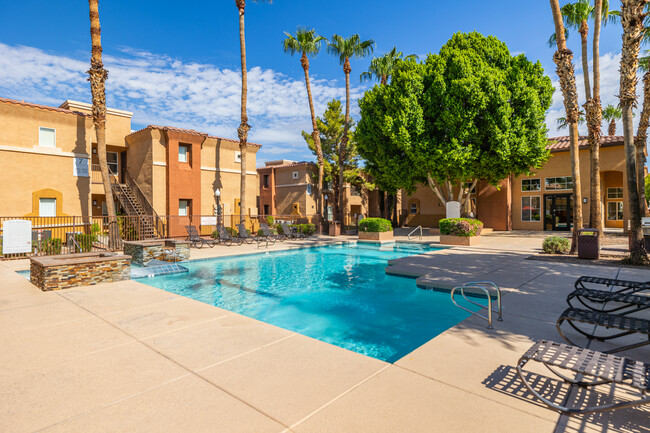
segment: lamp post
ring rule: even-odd
[[[221,226],[222,224],[222,211],[220,201],[220,197],[221,193],[220,189],[216,189],[214,193],[215,193],[216,200],[217,206],[216,212],[217,218],[217,226]]]

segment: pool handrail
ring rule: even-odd
[[[498,321],[503,321],[502,314],[501,295],[500,288],[494,282],[488,281],[471,281],[455,287],[451,291],[450,295],[453,304],[459,308],[481,318],[488,321],[488,329],[493,329],[492,322],[492,313],[498,313]],[[488,301],[488,307],[468,299],[465,293],[465,289],[469,289],[480,290],[486,294]],[[487,309],[488,311],[487,317],[460,305],[456,301],[454,297],[455,293],[458,289],[465,300],[469,303],[477,306],[481,309]],[[489,288],[494,289],[496,293],[497,303],[497,308],[496,310],[492,308],[492,297]]]

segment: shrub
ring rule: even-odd
[[[440,234],[447,235],[466,237],[479,236],[483,227],[483,223],[477,219],[459,218],[446,218],[439,221]]]
[[[273,227],[274,223],[274,217],[269,215],[269,216],[266,217],[267,224],[269,227]]]
[[[381,218],[363,218],[359,223],[359,230],[366,232],[388,232],[393,230],[391,222],[389,220]]]
[[[283,235],[285,234],[281,224],[277,224],[275,227],[279,235]]]
[[[310,236],[315,233],[316,229],[316,228],[315,224],[300,224],[296,226],[300,232],[306,236]]]
[[[228,233],[231,236],[236,237],[238,234],[238,232],[232,228],[230,227],[224,227],[224,228]],[[218,230],[214,230],[211,235],[212,238],[215,239],[219,239],[219,235]]]
[[[62,249],[62,240],[59,238],[50,238],[48,239],[42,239],[38,244],[38,250],[45,253],[49,255],[53,255],[60,254]]]
[[[570,250],[570,240],[566,238],[558,236],[550,236],[544,239],[542,247],[543,252],[549,254],[567,254]]]
[[[93,243],[96,239],[96,236],[91,234],[76,234],[75,239],[81,248],[81,252],[88,252],[92,251]],[[76,250],[76,245],[75,248]]]

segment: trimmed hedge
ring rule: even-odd
[[[459,218],[446,218],[439,221],[440,234],[447,235],[466,237],[479,236],[483,227],[483,223],[477,219]]]
[[[50,238],[48,239],[43,239],[39,241],[38,246],[38,250],[44,252],[49,255],[60,254],[62,249],[62,240],[58,238]]]
[[[550,236],[544,239],[542,247],[543,252],[549,254],[567,254],[570,250],[570,240],[566,238],[558,236]]]
[[[93,247],[93,243],[97,240],[97,236],[90,234],[76,234],[75,237],[76,242],[78,243],[83,253],[84,252],[91,252]],[[75,249],[77,248],[75,245]]]
[[[389,232],[393,230],[392,224],[389,220],[381,218],[363,218],[359,223],[359,230],[365,232]]]

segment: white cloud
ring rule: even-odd
[[[151,124],[167,125],[188,128],[236,139],[236,131],[240,121],[240,94],[241,78],[238,70],[223,69],[215,65],[190,62],[131,48],[124,48],[116,55],[104,55],[104,63],[110,74],[107,84],[107,101],[109,106],[134,112],[133,123],[136,128]],[[302,130],[310,130],[311,122],[304,81],[286,76],[273,70],[254,67],[248,73],[248,112],[251,129],[249,139],[264,146],[258,154],[258,164],[262,165],[265,160],[281,156],[291,159],[313,159],[301,135]],[[90,64],[86,60],[49,53],[33,47],[11,46],[0,43],[0,96],[40,103],[59,105],[64,99],[91,100],[86,72]],[[314,76],[311,81],[316,114],[322,114],[328,101],[335,98],[344,99],[345,89],[335,80],[324,80]],[[352,115],[359,115],[356,101],[367,87],[352,87]]]

